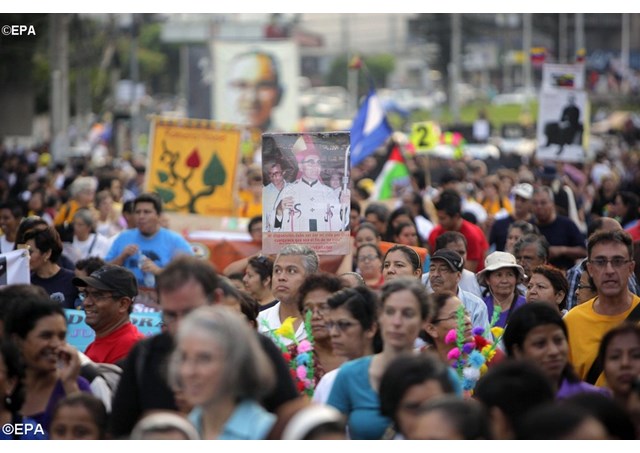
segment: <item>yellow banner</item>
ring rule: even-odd
[[[152,120],[150,148],[144,190],[157,193],[162,199],[165,208],[169,211],[207,215],[228,216],[233,214],[235,206],[235,192],[236,178],[240,149],[252,139],[248,131],[237,126],[206,120],[181,120],[157,118]]]

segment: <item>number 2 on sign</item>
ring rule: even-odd
[[[412,126],[411,141],[418,152],[426,152],[432,150],[437,145],[440,134],[438,125],[430,121],[426,122],[414,123]]]

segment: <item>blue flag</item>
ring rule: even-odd
[[[379,98],[377,96],[373,87],[371,87],[370,91],[361,106],[352,124],[350,140],[351,152],[351,166],[357,165],[374,152],[391,135],[393,131],[387,120],[385,113]]]

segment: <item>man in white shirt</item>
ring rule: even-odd
[[[288,317],[295,317],[293,327],[296,339],[300,341],[306,338],[306,332],[304,328],[304,320],[298,302],[298,293],[301,286],[307,276],[318,271],[319,265],[319,258],[315,251],[306,245],[291,244],[286,246],[280,251],[274,263],[272,278],[272,293],[278,301],[274,306],[260,312],[257,319],[258,325],[258,331],[269,336],[275,330],[279,328]],[[284,338],[280,338],[285,345],[292,344],[291,340]]]

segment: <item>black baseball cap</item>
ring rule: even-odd
[[[74,277],[72,283],[78,287],[87,287],[87,286],[101,290],[115,292],[133,298],[138,294],[138,287],[135,275],[131,271],[121,266],[108,264],[103,266],[86,277]]]
[[[436,259],[440,259],[446,262],[453,271],[458,272],[462,272],[464,266],[462,257],[456,252],[452,250],[448,249],[438,249],[431,257],[431,261]]]

